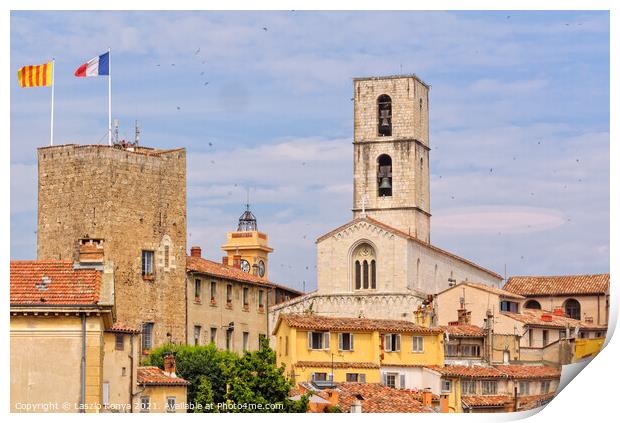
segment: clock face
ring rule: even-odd
[[[250,265],[248,261],[243,259],[240,262],[240,266],[242,271],[250,273]]]
[[[263,261],[261,259],[259,262],[259,275],[260,277],[264,277],[265,273],[265,265]]]

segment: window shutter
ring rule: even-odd
[[[400,374],[400,388],[403,389],[405,388],[405,374]]]
[[[351,333],[349,334],[350,344],[350,350],[353,351],[354,349],[354,337],[353,333]]]
[[[424,337],[420,337],[419,340],[419,350],[420,352],[424,352]]]
[[[330,348],[330,334],[329,332],[325,332],[323,335],[323,349],[325,349],[329,350]]]
[[[396,334],[395,337],[395,346],[394,350],[396,351],[400,351],[400,334]]]
[[[387,375],[388,374],[384,373],[382,375],[382,381],[383,385],[387,386]]]
[[[109,405],[109,382],[104,382],[102,388],[102,399],[103,405]]]
[[[359,381],[362,383],[366,383],[366,378],[364,373],[360,373],[362,374],[359,374]]]
[[[391,334],[387,334],[386,336],[385,334],[385,350],[388,351],[392,351],[392,336]]]
[[[316,373],[312,372],[314,373],[311,373],[311,379],[313,382],[316,378]]]
[[[334,378],[334,377],[333,373],[329,373],[328,376],[328,381],[333,382]]]
[[[339,345],[338,347],[341,352],[343,349],[343,335],[342,333],[338,333],[338,339]]]
[[[308,348],[309,350],[312,349],[312,332],[309,331],[307,334],[308,336]]]

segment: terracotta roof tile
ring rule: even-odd
[[[430,366],[425,366],[425,367],[438,372],[443,376],[450,377],[477,378],[503,378],[506,376],[495,368],[488,366],[475,366],[453,365],[439,366],[434,365]]]
[[[471,396],[461,396],[462,405],[467,408],[488,407],[501,407],[514,401],[510,396],[506,395],[475,395]]]
[[[520,398],[519,403],[520,404],[519,409],[520,411],[527,410],[543,406],[549,402],[555,397],[555,392],[545,394],[528,396],[524,396]]]
[[[484,337],[485,333],[482,328],[474,325],[462,324],[457,325],[439,326],[442,330],[448,333],[450,337]]]
[[[525,297],[515,293],[501,289],[493,287],[479,283],[471,282],[462,282],[452,287],[447,289],[452,289],[457,287],[466,286],[470,287],[475,288],[507,298],[520,299],[525,299]]]
[[[512,379],[531,379],[560,378],[561,373],[561,369],[549,366],[539,365],[534,366],[518,365],[496,365],[494,367],[509,378]]]
[[[111,328],[107,330],[107,332],[128,333],[134,333],[136,334],[141,333],[141,329],[140,329],[127,325],[117,322]]]
[[[480,366],[450,365],[442,366],[433,365],[424,367],[438,372],[443,376],[447,377],[468,378],[495,378],[518,379],[538,379],[559,378],[561,370],[555,367],[547,366],[508,365]]]
[[[101,272],[94,269],[73,269],[73,261],[10,261],[10,305],[17,305],[96,305],[99,300],[101,281]]]
[[[316,241],[317,243],[339,232],[349,226],[362,221],[367,221],[389,232],[392,232],[426,247],[434,251],[451,257],[466,264],[470,265],[498,279],[502,279],[502,276],[473,262],[442,249],[431,244],[414,237],[409,234],[370,217],[361,218],[355,219],[319,237]]]
[[[509,278],[503,289],[525,296],[569,295],[605,294],[609,292],[610,278],[610,273],[604,274],[582,275],[546,276],[514,276]]]
[[[378,368],[381,367],[377,364],[369,362],[344,362],[334,361],[333,366],[335,368],[365,368],[367,369]],[[332,361],[299,361],[295,363],[296,367],[327,368],[332,368]]]
[[[525,309],[520,313],[501,312],[501,314],[509,317],[526,324],[545,327],[558,328],[565,328],[568,324],[572,329],[578,326],[582,329],[597,330],[606,330],[607,327],[603,325],[598,325],[570,318],[563,315],[561,316],[552,313],[554,312],[532,309]],[[551,321],[545,321],[541,316],[549,314]]]
[[[358,399],[361,403],[363,413],[414,413],[435,412],[432,408],[423,406],[421,401],[417,400],[415,394],[408,390],[401,390],[387,387],[380,384],[368,383],[342,383],[337,386],[339,393],[338,405],[343,412],[350,412],[351,407]]]
[[[144,385],[183,386],[189,385],[191,383],[181,378],[167,373],[155,366],[144,366],[142,367],[138,367],[137,372],[137,383],[140,385]]]
[[[409,321],[399,320],[370,319],[360,318],[329,317],[312,314],[289,314],[281,313],[280,318],[286,321],[289,326],[301,329],[320,330],[372,331],[377,330],[383,332],[433,334],[439,334],[444,332],[440,329],[423,327]]]

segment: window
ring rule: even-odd
[[[445,355],[449,356],[454,357],[458,356],[458,344],[454,343],[450,343],[445,345]]]
[[[364,260],[363,263],[362,268],[363,266],[363,287],[364,289],[368,289],[369,287],[369,270],[368,261]]]
[[[383,154],[378,157],[377,170],[377,195],[380,197],[388,197],[392,196],[392,161],[390,155]]]
[[[314,350],[329,349],[330,347],[330,336],[329,332],[308,332],[308,349]]]
[[[174,397],[167,397],[167,401],[166,412],[171,413],[177,412],[176,411],[176,398]]]
[[[143,250],[142,253],[142,273],[143,277],[149,277],[153,276],[154,271],[153,266],[154,257],[154,253],[153,251]]]
[[[529,337],[528,344],[531,347],[535,346],[534,345],[534,332],[532,328],[531,327],[528,331],[528,339]]]
[[[471,380],[465,379],[461,381],[461,385],[462,395],[476,395],[476,385],[475,380]]]
[[[519,381],[519,394],[523,396],[525,395],[529,395],[530,393],[530,386],[529,382],[525,381],[521,381],[520,383]]]
[[[338,334],[339,340],[339,350],[342,351],[353,351],[353,334],[349,333],[340,333]]]
[[[376,264],[375,260],[371,260],[371,268],[370,266],[371,272],[371,289],[376,289]]]
[[[390,352],[396,352],[400,351],[400,334],[386,334],[385,336],[384,334],[385,346],[385,351]]]
[[[200,302],[201,298],[201,280],[199,279],[195,279],[195,302]]]
[[[461,352],[462,356],[467,357],[480,357],[480,346],[475,344],[462,344],[461,347]]]
[[[548,343],[548,330],[543,330],[542,333],[543,341],[542,339],[543,347],[547,345]]]
[[[441,391],[444,392],[451,392],[452,388],[452,381],[450,380],[441,379]]]
[[[503,300],[500,303],[500,311],[505,312],[519,313],[518,312],[518,304],[519,303],[511,301]]]
[[[574,319],[579,320],[581,319],[580,304],[577,300],[573,299],[570,299],[565,302],[564,307],[565,312],[567,316]]]
[[[312,376],[312,380],[315,381],[327,381],[327,373],[323,373],[319,372],[317,373],[313,373]]]
[[[546,380],[541,382],[540,394],[545,394],[549,392],[550,388],[550,381]]]
[[[210,296],[211,302],[215,303],[216,302],[217,294],[217,283],[214,281],[212,281],[210,285]]]
[[[530,300],[525,303],[524,308],[531,309],[536,309],[540,310],[541,308],[541,306],[539,302],[535,300]]]
[[[153,328],[154,324],[153,323],[147,322],[148,323],[143,323],[142,328],[142,349],[143,351],[147,351],[151,349],[152,347],[152,336]]]
[[[169,256],[169,247],[170,246],[166,245],[164,247],[164,264],[165,268],[168,268],[170,263]]]
[[[259,290],[258,293],[258,305],[259,309],[263,309],[264,307],[264,292],[263,290]]]
[[[285,342],[284,351],[284,355],[287,356],[288,354],[288,348],[289,340],[288,336],[285,336]]]
[[[244,308],[250,307],[249,306],[249,289],[248,287],[244,287],[243,290],[243,304]]]
[[[121,370],[121,376],[124,376],[122,377],[126,376],[127,372],[127,368],[126,367],[122,367]]]
[[[249,333],[247,332],[243,332],[243,352],[248,351],[249,347]],[[287,340],[288,342],[288,338],[287,336]]]
[[[415,352],[420,353],[424,351],[424,337],[420,336],[412,336],[412,351]]]
[[[361,265],[358,259],[355,262],[355,289],[361,289]]]
[[[201,326],[197,325],[195,326],[194,327],[194,345],[200,345]]]
[[[481,380],[482,394],[485,395],[496,395],[497,393],[497,382],[495,381],[483,380],[482,382]]]
[[[346,373],[345,379],[346,377],[346,382],[359,382],[359,374],[357,373]]]
[[[377,100],[378,126],[378,136],[392,136],[392,105],[390,96],[384,94],[379,96]]]
[[[226,333],[226,349],[230,351],[233,347],[233,331],[231,330],[227,330]]]
[[[140,397],[140,412],[143,413],[149,413],[150,411],[150,398],[147,396],[144,396]]]
[[[395,373],[387,373],[385,376],[385,385],[391,388],[396,388],[396,379],[398,375]]]
[[[258,339],[259,347],[263,348],[262,347],[263,343],[267,338],[265,334],[262,333],[258,335]]]
[[[213,327],[211,328],[210,329],[210,343],[218,344],[217,343],[217,328]]]
[[[227,304],[230,305],[232,304],[232,288],[233,288],[231,284],[228,284],[227,287],[226,296]]]
[[[354,276],[354,284],[356,290],[365,289],[376,289],[377,284],[376,281],[376,267],[375,252],[373,247],[366,243],[363,243],[354,250],[352,256],[352,262],[354,263],[352,271]]]
[[[106,406],[109,405],[109,382],[103,382],[102,387],[102,405]]]
[[[117,351],[121,351],[124,350],[124,335],[122,334],[116,334],[115,337],[115,348]]]

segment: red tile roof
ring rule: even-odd
[[[317,243],[339,232],[349,226],[362,221],[368,222],[385,230],[396,234],[407,239],[411,240],[436,252],[445,255],[472,266],[498,279],[502,279],[502,276],[475,263],[447,251],[414,237],[409,234],[375,219],[367,216],[368,217],[355,219],[319,237],[316,241]]]
[[[134,333],[136,334],[141,333],[141,329],[136,328],[131,326],[116,322],[111,328],[107,330],[107,332],[128,333]]]
[[[609,294],[610,277],[610,273],[605,274],[581,275],[547,276],[516,276],[510,277],[503,289],[525,296],[573,295]]]
[[[337,386],[339,393],[338,404],[342,412],[350,412],[351,407],[357,399],[360,401],[363,413],[414,413],[435,412],[432,408],[423,406],[421,402],[408,390],[401,390],[387,387],[380,384],[368,383],[342,383]]]
[[[561,373],[561,369],[555,367],[540,365],[533,366],[519,365],[496,365],[494,367],[509,378],[512,379],[531,379],[560,378]]]
[[[559,378],[561,370],[557,368],[549,366],[506,365],[484,366],[475,366],[453,365],[439,366],[435,365],[424,367],[438,372],[445,377],[470,378],[496,378],[519,379],[540,379]]]
[[[555,396],[555,392],[550,392],[550,393],[538,395],[526,396],[522,396],[519,401],[519,411],[533,409],[541,406],[546,404],[552,400]]]
[[[155,366],[144,366],[142,367],[138,367],[137,372],[137,383],[140,385],[149,385],[172,386],[185,386],[191,383],[181,378],[167,373]]]
[[[448,333],[450,337],[484,337],[485,333],[482,328],[474,325],[462,324],[457,325],[439,326],[442,330]]]
[[[431,334],[439,334],[444,332],[440,329],[423,327],[409,321],[395,320],[336,317],[329,317],[312,314],[288,314],[282,313],[279,318],[286,322],[289,326],[301,329],[320,330],[374,331],[375,330],[388,333],[408,333]]]
[[[501,297],[508,298],[517,299],[521,300],[526,298],[518,294],[501,289],[493,287],[479,283],[471,282],[462,282],[454,286],[446,289],[442,292],[461,287],[466,286],[474,288],[497,295]]]
[[[438,372],[443,376],[447,377],[470,378],[502,378],[506,376],[495,368],[488,366],[475,366],[453,365],[439,366],[434,365],[430,366],[425,366],[425,367]]]
[[[564,316],[556,315],[549,311],[538,310],[534,309],[525,309],[520,313],[501,312],[501,314],[528,325],[555,328],[564,328],[568,325],[572,328],[579,326],[580,329],[597,330],[605,330],[608,328],[603,325],[598,325],[574,319]],[[546,321],[542,319],[542,315],[550,315],[551,321]]]
[[[474,395],[472,396],[462,396],[461,399],[463,407],[468,408],[474,408],[497,407],[502,407],[514,401],[514,399],[507,395]]]
[[[69,305],[94,305],[98,304],[101,285],[101,272],[94,269],[73,269],[73,261],[10,261],[10,305],[44,305],[48,306]]]
[[[350,369],[359,368],[371,369],[373,368],[377,368],[381,367],[377,364],[369,362],[341,362],[335,360],[333,363],[333,368],[352,368]],[[332,368],[332,362],[330,361],[299,361],[294,363],[295,367],[327,368]]]

